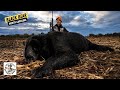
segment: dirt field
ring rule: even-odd
[[[82,52],[79,56],[80,60],[80,62],[78,65],[71,67],[66,68],[59,70],[55,70],[55,72],[53,75],[53,77],[44,77],[44,79],[120,79],[120,37],[106,37],[103,36],[99,37],[88,37],[89,40],[94,43],[101,45],[105,45],[115,49],[115,51],[113,52],[106,51],[104,52],[99,52],[94,50]],[[23,53],[24,47],[22,43],[25,39],[22,40],[18,39],[13,39],[15,40],[9,39],[10,40],[4,39],[0,39],[0,79],[31,79],[31,70],[39,66],[42,66],[44,62],[45,61],[41,61],[37,60],[28,64],[21,62],[24,60]],[[4,75],[3,74],[3,62],[10,62],[8,61],[13,61],[17,62],[17,75],[12,76]]]

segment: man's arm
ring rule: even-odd
[[[65,27],[64,28],[64,32],[69,32]]]
[[[50,31],[56,31],[54,30],[55,26],[51,26],[50,29]]]

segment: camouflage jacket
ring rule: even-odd
[[[68,30],[64,27],[62,25],[58,26],[57,23],[54,27],[53,25],[53,30],[51,31],[55,31],[64,32],[68,32]]]

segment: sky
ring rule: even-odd
[[[109,33],[120,32],[120,11],[53,11],[53,16],[54,26],[56,23],[56,18],[57,16],[61,16],[62,18],[62,24],[68,31],[72,32],[76,32],[81,34],[85,36],[89,35],[90,34],[105,34]],[[19,34],[32,34],[32,33],[36,34],[40,34],[41,32],[45,33],[49,32],[50,29],[48,28],[50,27],[49,24],[51,22],[52,16],[52,11],[0,11],[0,35],[4,35]],[[23,13],[26,12],[28,13],[28,20],[29,21],[18,24],[9,26],[8,25],[4,20],[5,17],[14,15]]]

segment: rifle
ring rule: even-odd
[[[53,10],[52,12],[52,21],[50,23],[50,31],[53,31]]]

